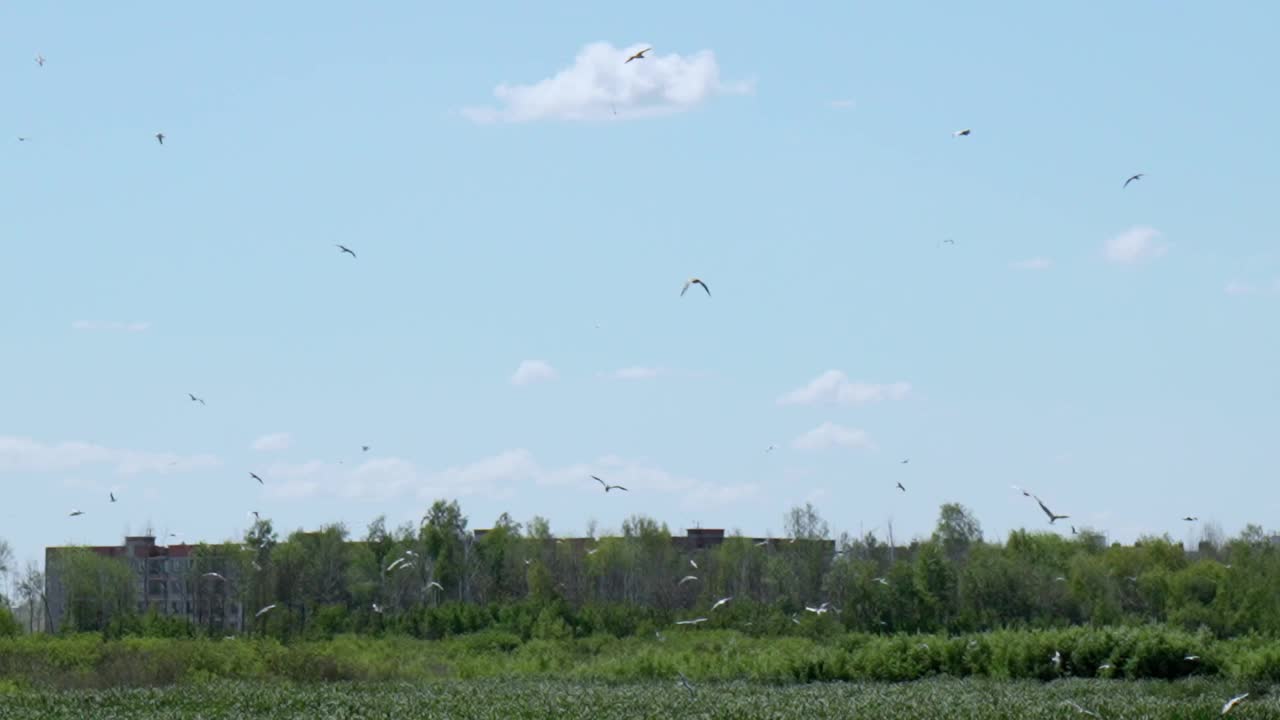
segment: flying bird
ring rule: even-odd
[[[341,253],[349,254],[354,258],[358,257],[353,251],[347,247],[341,244],[335,244],[335,247],[339,248]]]
[[[687,582],[694,581],[698,581],[699,579],[697,576],[689,575],[684,577],[678,582],[678,586],[681,586]]]
[[[387,572],[389,572],[408,561],[402,557],[392,562],[386,569]]]
[[[1071,532],[1073,535],[1077,535],[1077,531],[1073,524],[1070,526]]]
[[[707,284],[700,279],[695,277],[686,281],[681,292],[682,297],[692,284],[696,284],[702,286],[710,298],[711,293]]]
[[[906,492],[906,488],[905,488],[900,481],[896,485],[897,488],[903,492]]]
[[[1011,485],[1012,488],[1019,491],[1023,496],[1028,497],[1032,497],[1032,494],[1026,490],[1019,487],[1015,485]]]
[[[910,460],[909,458],[905,459],[900,460],[900,464],[907,464],[911,461]]]
[[[256,474],[251,471],[249,474],[251,478],[264,485],[265,484],[262,478]]]
[[[163,145],[165,136],[163,132],[159,132],[154,135],[160,145]]]
[[[363,445],[361,446],[362,452],[367,452],[370,448],[371,447],[367,445]]]
[[[703,617],[688,620],[676,621],[675,624],[678,625],[695,625],[707,621],[707,618]]]
[[[227,579],[220,574],[216,572],[203,573],[202,577],[205,577],[224,581]]]
[[[652,48],[645,48],[628,57],[624,64],[627,64],[633,60],[642,59],[646,59],[644,54],[652,50]]]
[[[1198,520],[1198,517],[1191,516],[1187,516],[1181,519],[1185,520],[1183,521],[1193,522]]]
[[[771,444],[766,448],[765,452],[767,453],[771,452],[776,449],[776,445]]]
[[[198,402],[203,405],[207,405],[204,399],[196,396],[192,393],[188,393],[190,398],[192,402]]]
[[[886,586],[890,585],[885,577],[877,577],[872,579],[873,581]]]
[[[696,561],[691,558],[689,561],[690,565],[695,569],[698,569],[698,565],[697,565]]]
[[[20,142],[24,142],[28,139],[27,138],[23,136],[20,136],[16,139]]]
[[[372,603],[372,609],[374,613],[383,614],[383,609],[376,603]]]
[[[971,129],[966,128],[953,132],[953,137],[958,137],[969,136],[971,133]]]
[[[1138,173],[1131,176],[1127,179],[1122,187],[1122,189],[1127,187],[1131,182],[1142,179],[1145,173]]]
[[[722,606],[728,603],[732,598],[732,596],[727,596],[722,598],[721,598],[714,603],[711,609],[713,611]]]
[[[443,593],[444,588],[440,583],[435,581],[432,581],[427,584],[426,588],[430,588],[434,587]]]
[[[117,502],[117,500],[113,492],[109,492],[110,502],[113,503]]]
[[[82,511],[77,509],[73,509],[73,510],[69,515],[69,517],[74,517],[83,515],[85,513]]]
[[[250,511],[251,515],[254,517],[255,521],[256,521],[260,520],[260,516],[258,511]]]
[[[267,613],[275,608],[277,604],[272,604],[265,607],[260,610],[255,614],[255,618],[259,617]]]
[[[1249,696],[1249,693],[1245,693],[1232,698],[1226,703],[1224,705],[1221,712],[1222,716],[1226,714],[1238,704],[1244,700]]]
[[[596,476],[592,475],[591,478],[595,480],[602,485],[607,493],[612,489],[617,489],[629,492],[625,487],[618,485],[611,485]]]
[[[1036,500],[1040,507],[1049,518],[1051,525],[1058,519],[1065,519],[1069,517],[1068,515],[1059,515],[1055,514],[1037,497],[1033,496]]]
[[[37,54],[35,61],[39,67],[43,67],[46,61],[42,54]]]

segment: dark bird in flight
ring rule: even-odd
[[[256,521],[260,520],[260,516],[258,511],[251,511],[251,513]]]
[[[37,54],[35,61],[38,66],[42,67],[45,63],[45,57],[41,54]]]
[[[370,446],[366,445],[362,445],[362,452],[367,452],[370,448]]]
[[[896,485],[897,488],[903,492],[906,492],[906,488],[900,483],[902,482],[898,482]]]
[[[159,132],[154,135],[160,145],[163,145],[165,136],[163,132]]]
[[[1198,517],[1191,516],[1187,516],[1181,519],[1185,520],[1183,521],[1193,522],[1198,520]]]
[[[351,250],[345,246],[341,244],[336,244],[335,246],[340,249],[340,252],[350,254],[353,258],[357,257],[355,253]]]
[[[1142,179],[1145,173],[1137,173],[1127,179],[1122,187],[1122,189],[1127,187],[1133,181]]]
[[[262,478],[251,471],[249,474],[251,478],[256,480],[261,484],[265,484]]]
[[[198,402],[203,405],[207,405],[206,404],[203,398],[198,397],[193,394],[189,393],[189,396],[192,402]]]
[[[900,461],[900,464],[908,464],[909,462],[909,458],[908,458]]]
[[[1058,515],[1053,513],[1037,496],[1033,496],[1043,511],[1049,518],[1051,524],[1060,519],[1065,519],[1069,517],[1068,515]]]
[[[1069,527],[1071,528],[1071,533],[1074,535],[1078,534],[1077,533],[1077,531],[1073,524]]]
[[[681,292],[681,296],[683,296],[689,287],[694,284],[701,285],[709,296],[711,295],[709,288],[701,279],[695,277],[686,281]]]
[[[117,502],[117,500],[113,492],[109,492],[110,502],[113,503]]]
[[[971,129],[966,128],[953,132],[953,137],[958,137],[969,136],[971,133]]]
[[[20,136],[16,139],[20,142],[24,142],[28,139],[26,137]]]
[[[618,489],[624,491],[628,491],[625,487],[618,485],[611,485],[596,476],[592,475],[591,477],[603,486],[606,492],[606,493],[612,489]]]
[[[84,512],[80,510],[73,510],[69,515],[70,517],[74,517],[79,516],[84,514]]]
[[[624,63],[625,65],[633,60],[642,59],[646,59],[644,54],[652,50],[652,48],[646,48],[637,52],[628,58]]]

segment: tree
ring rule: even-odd
[[[806,502],[803,507],[795,506],[785,515],[784,526],[788,536],[795,539],[818,540],[824,540],[830,538],[830,531],[828,523],[823,519],[811,503]]]
[[[24,571],[17,582],[17,590],[19,597],[28,610],[28,632],[34,633],[37,629],[36,622],[37,617],[47,617],[48,606],[45,590],[45,578],[35,561],[29,561]],[[40,629],[44,629],[44,623],[40,622]]]
[[[941,543],[945,553],[952,562],[957,562],[965,555],[972,544],[981,542],[982,538],[981,526],[970,510],[957,503],[942,504],[937,525],[933,536],[935,540]]]
[[[62,582],[65,589],[67,614],[64,628],[76,631],[103,631],[113,620],[136,614],[134,594],[136,580],[128,564],[120,559],[100,555],[88,549],[70,548],[57,560],[62,569]]]

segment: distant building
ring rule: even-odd
[[[122,546],[60,547],[46,547],[45,576],[49,628],[53,633],[60,629],[67,613],[68,600],[64,579],[63,559],[69,552],[84,550],[128,563],[134,577],[134,591],[137,613],[144,614],[153,610],[163,616],[183,618],[191,622],[213,622],[230,631],[240,631],[244,626],[244,609],[225,582],[217,583],[218,594],[205,593],[199,596],[195,591],[197,578],[192,569],[192,554],[195,546],[186,544],[159,546],[153,536],[126,537]]]
[[[672,535],[671,542],[679,550],[685,553],[691,553],[716,547],[733,536],[725,536],[725,530],[721,528],[688,528],[684,536]],[[797,542],[802,543],[821,542],[829,554],[834,555],[836,548],[835,540],[793,540],[785,538],[746,538],[755,545],[778,547]],[[556,538],[557,542],[566,543],[576,551],[585,553],[595,541],[591,538]],[[488,533],[491,529],[475,529],[472,534],[478,540]]]

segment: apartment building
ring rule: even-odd
[[[55,632],[60,628],[67,615],[69,602],[65,580],[65,559],[70,551],[87,550],[102,557],[115,559],[128,564],[133,578],[134,596],[138,613],[143,614],[152,611],[164,616],[182,618],[194,623],[211,624],[227,631],[238,632],[244,627],[244,609],[236,597],[232,585],[236,578],[223,581],[202,580],[193,568],[193,553],[195,546],[186,544],[158,545],[154,536],[127,536],[121,546],[59,547],[46,547],[45,576],[49,630]]]

